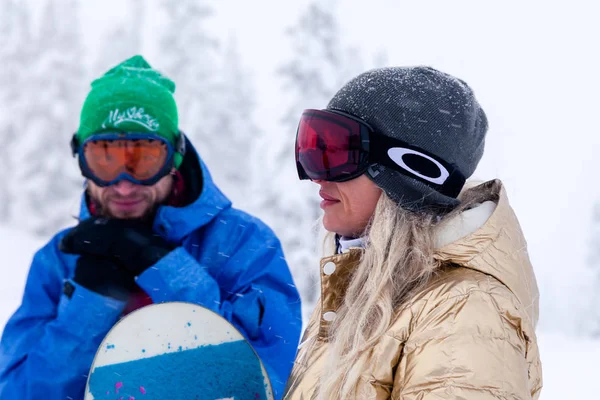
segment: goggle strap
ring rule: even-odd
[[[175,152],[181,154],[182,157],[185,156],[186,150],[186,137],[183,131],[180,130],[175,145]]]
[[[434,155],[424,150],[397,139],[392,138],[376,133],[371,133],[370,137],[369,164],[380,164],[399,172],[411,178],[416,179],[439,192],[447,196],[455,198],[458,196],[466,181],[464,175],[454,166]],[[449,175],[442,185],[437,184],[421,177],[404,168],[391,159],[388,154],[388,150],[397,147],[413,150],[414,151],[428,156],[435,160],[439,163],[448,171]]]
[[[77,133],[74,133],[70,141],[70,146],[73,158],[74,157],[76,157],[78,153],[79,149],[79,141],[77,137]]]
[[[175,151],[185,157],[186,149],[186,139],[185,135],[183,131],[179,131],[179,135],[177,136],[177,140],[175,144]],[[70,146],[73,157],[76,157],[79,151],[80,145],[79,141],[77,137],[77,131],[72,136],[70,142]]]

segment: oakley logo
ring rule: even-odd
[[[432,183],[439,185],[443,185],[450,175],[447,169],[439,162],[433,158],[427,155],[411,149],[405,148],[395,147],[388,150],[388,156],[399,166],[408,172],[420,178]]]
[[[145,128],[149,131],[158,131],[160,124],[155,118],[145,112],[144,107],[131,107],[121,112],[119,109],[117,109],[110,111],[108,116],[102,124],[102,128],[112,127],[117,128],[120,124],[128,122],[137,124]]]

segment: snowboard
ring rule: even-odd
[[[182,302],[168,302],[145,306],[125,316],[106,335],[97,351],[87,380],[85,400],[153,400],[179,399],[273,400],[273,395],[268,376],[260,359],[250,344],[230,322],[211,310],[194,304]]]

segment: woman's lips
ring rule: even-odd
[[[333,197],[322,191],[320,191],[319,194],[323,200],[320,204],[320,208],[324,209],[335,204],[340,202],[340,200],[339,200],[334,197]]]

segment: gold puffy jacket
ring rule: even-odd
[[[538,398],[542,387],[541,367],[535,331],[538,315],[538,288],[519,223],[509,204],[502,184],[495,180],[467,190],[482,190],[499,198],[481,224],[466,235],[438,248],[434,256],[445,263],[444,273],[423,291],[416,295],[401,309],[389,330],[372,350],[369,368],[363,373],[359,389],[359,399],[437,400],[442,399],[481,400],[502,399],[521,400]],[[302,341],[317,334],[318,342],[309,355],[301,345],[287,387],[285,399],[307,400],[316,398],[315,392],[327,355],[326,332],[348,284],[350,274],[360,258],[362,250],[354,247],[348,252],[321,259],[321,302],[313,314]]]

